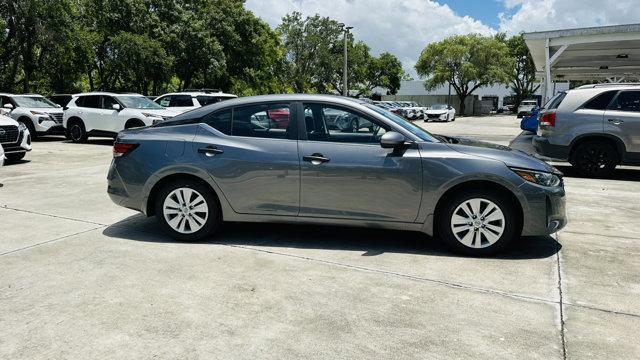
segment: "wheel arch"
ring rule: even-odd
[[[141,119],[137,118],[129,118],[125,123],[124,129],[128,129],[132,127],[137,127],[136,124],[141,124],[141,126],[146,126],[144,122]]]
[[[569,155],[569,159],[572,158],[575,150],[579,145],[587,141],[604,141],[610,144],[616,149],[619,161],[621,161],[623,157],[626,152],[626,147],[622,139],[616,136],[611,134],[601,133],[587,133],[579,136],[572,140],[570,146]]]
[[[432,221],[430,222],[431,234],[435,235],[437,228],[436,224],[437,224],[442,211],[445,206],[455,194],[461,191],[466,191],[474,189],[481,190],[488,190],[493,191],[505,197],[512,205],[516,210],[516,217],[518,221],[516,230],[517,234],[521,234],[524,223],[524,210],[522,202],[514,192],[504,185],[492,180],[468,180],[456,184],[448,188],[440,197],[437,202],[433,212]]]
[[[160,178],[151,185],[148,195],[144,201],[142,209],[147,216],[151,216],[155,215],[155,206],[156,198],[161,189],[167,184],[174,181],[188,179],[197,182],[210,189],[214,195],[221,211],[220,217],[224,218],[224,213],[225,209],[221,201],[220,195],[215,187],[210,182],[199,176],[191,173],[178,172],[176,173],[169,174]]]

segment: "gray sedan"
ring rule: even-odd
[[[548,164],[510,148],[471,140],[434,135],[377,106],[351,99],[316,95],[270,95],[235,99],[200,108],[180,115],[169,121],[149,127],[126,130],[119,134],[114,147],[114,157],[108,176],[108,193],[115,203],[156,217],[164,230],[178,240],[191,241],[203,239],[213,233],[223,221],[244,222],[284,222],[352,226],[419,231],[442,240],[453,249],[466,254],[485,255],[497,252],[518,236],[544,235],[559,231],[565,224],[565,194],[561,174]],[[348,113],[350,117],[372,125],[354,132],[345,132],[327,125],[328,118],[337,112]],[[275,109],[290,116],[286,129],[260,123],[256,115]]]

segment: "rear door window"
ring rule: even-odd
[[[631,112],[640,112],[640,91],[621,91],[611,105],[609,109],[613,110]]]
[[[289,127],[291,120],[290,104],[262,104],[235,108],[233,113],[232,130],[232,135],[237,136],[268,138],[294,139],[296,130],[295,127]]]
[[[227,135],[231,135],[231,127],[232,111],[229,109],[209,114],[202,118],[202,122]]]
[[[91,95],[87,96],[84,96],[79,98],[79,100],[75,103],[79,106],[89,108],[101,108],[101,97],[98,95]]]
[[[587,109],[600,110],[605,110],[611,102],[615,95],[616,95],[617,91],[608,91],[594,97],[583,105],[583,108]]]

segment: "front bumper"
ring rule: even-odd
[[[567,224],[565,191],[563,186],[551,188],[546,188],[528,183],[524,183],[521,188],[527,200],[527,206],[523,206],[524,213],[522,235],[525,236],[533,236],[548,235],[556,232],[562,229]]]
[[[546,157],[561,160],[568,160],[569,156],[569,150],[570,150],[568,146],[551,144],[547,138],[541,136],[535,135],[532,139],[532,143],[537,153]]]
[[[31,136],[28,130],[24,130],[20,132],[17,142],[11,143],[5,143],[1,144],[4,150],[5,154],[18,153],[23,152],[27,152],[32,150],[31,143]]]

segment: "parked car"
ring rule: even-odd
[[[599,87],[575,89],[560,93],[553,97],[540,112],[537,135],[533,139],[533,145],[538,153],[551,158],[569,161],[576,170],[584,176],[595,177],[605,177],[610,175],[617,165],[640,165],[640,86],[601,86]]]
[[[72,98],[72,94],[55,94],[48,97],[49,100],[54,103],[57,104],[63,108],[67,105]]]
[[[42,135],[59,135],[65,132],[62,121],[63,115],[63,111],[61,107],[42,96],[37,94],[17,95],[4,93],[0,95],[0,106],[9,112],[9,116],[14,119],[23,124],[28,128],[32,138]]]
[[[102,92],[75,94],[64,112],[63,123],[68,138],[74,142],[85,142],[89,136],[115,137],[119,131],[135,127],[149,126],[172,118],[177,112],[166,109],[152,101],[142,95],[129,93],[121,94]]]
[[[517,116],[518,118],[522,118],[524,116],[529,114],[538,104],[537,100],[533,99],[534,100],[523,100],[518,107],[517,112]]]
[[[443,121],[447,122],[451,121],[455,121],[455,110],[453,107],[446,104],[434,104],[425,111],[425,115],[424,120],[425,122],[434,121]]]
[[[537,131],[538,123],[538,117],[540,109],[540,108],[536,106],[530,113],[522,118],[520,125],[520,127],[522,130],[534,133]]]
[[[236,95],[224,93],[218,90],[212,90],[202,89],[202,90],[171,93],[166,94],[156,98],[154,101],[158,104],[166,108],[169,108],[178,112],[183,112],[222,101],[237,98]]]
[[[24,158],[26,154],[26,152],[31,151],[31,135],[28,129],[24,123],[19,122],[8,116],[0,114],[0,148],[2,148],[2,159],[6,158],[7,161],[18,161]]]
[[[519,235],[541,235],[555,232],[566,224],[565,197],[562,176],[555,168],[522,152],[507,147],[464,139],[433,135],[386,110],[357,100],[321,95],[269,95],[230,100],[182,114],[169,121],[144,128],[126,130],[119,133],[113,148],[114,156],[108,175],[108,194],[116,204],[141,211],[149,216],[155,215],[161,228],[178,240],[191,241],[205,238],[218,229],[222,221],[259,222],[283,222],[359,226],[420,231],[430,235],[435,234],[455,250],[471,255],[486,255],[498,251]],[[328,129],[325,113],[338,110],[373,123],[371,130],[353,133]],[[253,124],[254,114],[285,107],[293,110],[289,129],[263,129]]]

